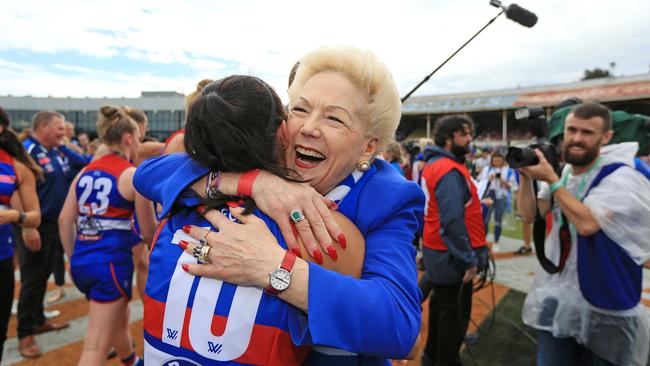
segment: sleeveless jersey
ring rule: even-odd
[[[6,210],[10,209],[10,200],[12,195],[17,188],[17,177],[14,165],[13,159],[8,153],[1,149],[0,150],[0,210]],[[13,257],[13,245],[12,228],[11,224],[0,225],[0,260],[1,260]]]
[[[175,137],[181,134],[183,134],[185,133],[185,129],[183,128],[180,129],[175,131],[165,140],[164,144],[163,153],[166,152],[169,145]]]
[[[190,224],[217,231],[191,207],[183,209],[162,221],[157,230],[151,251],[148,278],[144,301],[144,322],[145,358],[150,365],[271,365],[282,366],[299,365],[306,357],[310,348],[293,346],[288,329],[289,304],[259,288],[239,286],[210,278],[196,277],[184,271],[180,265],[197,263],[196,259],[178,246],[180,240],[198,243],[182,231],[183,225]],[[286,249],[286,245],[278,227],[271,219],[256,210],[254,214],[260,217],[267,225],[282,247]],[[234,221],[227,208],[221,212]]]
[[[428,199],[424,221],[423,240],[424,246],[436,250],[448,250],[447,246],[442,239],[440,232],[440,217],[435,192],[437,184],[444,175],[455,169],[462,174],[466,181],[470,190],[470,201],[465,204],[465,223],[472,248],[479,248],[485,246],[485,231],[481,209],[481,204],[476,187],[472,181],[471,176],[465,165],[457,162],[449,158],[443,157],[425,166],[422,176],[426,183],[426,188],[428,191]]]
[[[109,154],[87,165],[80,176],[75,187],[78,204],[77,236],[71,263],[77,265],[112,262],[132,262],[132,255],[131,248],[141,240],[133,230],[134,203],[125,199],[118,191],[118,184],[120,176],[126,169],[133,166],[129,161],[115,154]]]

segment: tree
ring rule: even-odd
[[[607,70],[602,69],[598,68],[594,68],[593,70],[584,70],[584,75],[582,79],[580,80],[586,80],[598,78],[608,77],[612,76],[610,72]]]

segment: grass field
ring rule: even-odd
[[[502,235],[507,237],[520,240],[523,239],[522,232],[522,222],[520,218],[515,217],[514,212],[509,213],[505,213],[503,217],[502,228]],[[494,233],[494,217],[492,217],[490,222],[489,233]]]
[[[479,328],[477,343],[466,347],[461,354],[463,365],[468,366],[510,366],[515,365],[520,366],[535,365],[536,344],[532,342],[536,341],[536,331],[522,324],[521,315],[521,310],[525,296],[525,294],[515,290],[510,290],[497,307],[495,316],[493,311]]]

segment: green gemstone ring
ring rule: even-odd
[[[305,218],[301,211],[298,209],[296,209],[291,211],[290,216],[293,222],[296,223],[297,223],[304,220]]]

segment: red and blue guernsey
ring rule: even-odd
[[[17,177],[12,157],[8,153],[1,149],[0,150],[0,210],[6,210],[10,209],[10,200],[12,195],[17,188]],[[0,260],[2,260],[13,257],[12,230],[11,224],[0,225]]]
[[[74,252],[70,262],[74,265],[80,265],[100,263],[127,263],[132,261],[132,247],[140,241],[133,229],[134,203],[125,199],[118,191],[118,184],[121,174],[127,169],[134,166],[127,160],[116,154],[108,154],[85,167],[77,182],[75,189],[78,203],[77,235]]]
[[[425,202],[422,190],[415,183],[407,181],[384,161],[379,161],[354,184],[338,209],[355,223],[366,239],[363,280],[358,280],[309,263],[309,318],[304,312],[256,289],[245,290],[222,282],[195,278],[183,272],[181,263],[195,263],[194,258],[184,253],[175,243],[183,238],[182,225],[189,223],[205,227],[209,224],[188,208],[199,204],[185,190],[192,182],[208,173],[208,169],[193,161],[185,154],[172,154],[149,159],[139,166],[134,176],[134,185],[140,194],[163,205],[163,215],[168,214],[173,204],[176,213],[160,227],[159,237],[152,253],[145,305],[145,339],[148,343],[145,354],[146,364],[170,366],[174,365],[249,364],[292,365],[301,360],[301,348],[297,350],[294,345],[308,346],[321,345],[348,351],[342,352],[333,351],[316,359],[313,352],[305,362],[311,365],[390,365],[388,358],[404,358],[411,350],[421,328],[421,293],[417,286],[417,273],[414,265],[415,249],[412,244],[413,234],[421,229],[422,211]],[[281,244],[285,245],[275,223],[261,213],[255,213],[262,218]],[[252,301],[253,307],[244,302],[244,297]],[[382,197],[381,205],[377,205],[377,197]],[[243,328],[240,334],[235,332],[237,327]],[[349,355],[352,351],[364,355]]]
[[[197,263],[196,259],[182,250],[178,245],[180,240],[197,242],[182,231],[184,225],[190,224],[216,230],[193,209],[201,201],[190,191],[181,192],[187,184],[185,177],[177,176],[177,184],[171,183],[165,193],[169,200],[163,202],[163,215],[167,216],[158,227],[151,252],[148,279],[146,288],[144,322],[145,358],[148,365],[267,365],[286,366],[302,364],[311,348],[297,347],[292,342],[288,330],[289,305],[259,288],[238,286],[214,279],[193,276],[182,269],[182,264]],[[282,247],[287,248],[278,226],[269,218],[257,210],[253,213],[266,223]],[[184,207],[175,206],[173,215],[168,215],[174,201]],[[139,177],[137,172],[133,182],[137,189]],[[223,208],[222,213],[234,221],[227,210]]]

